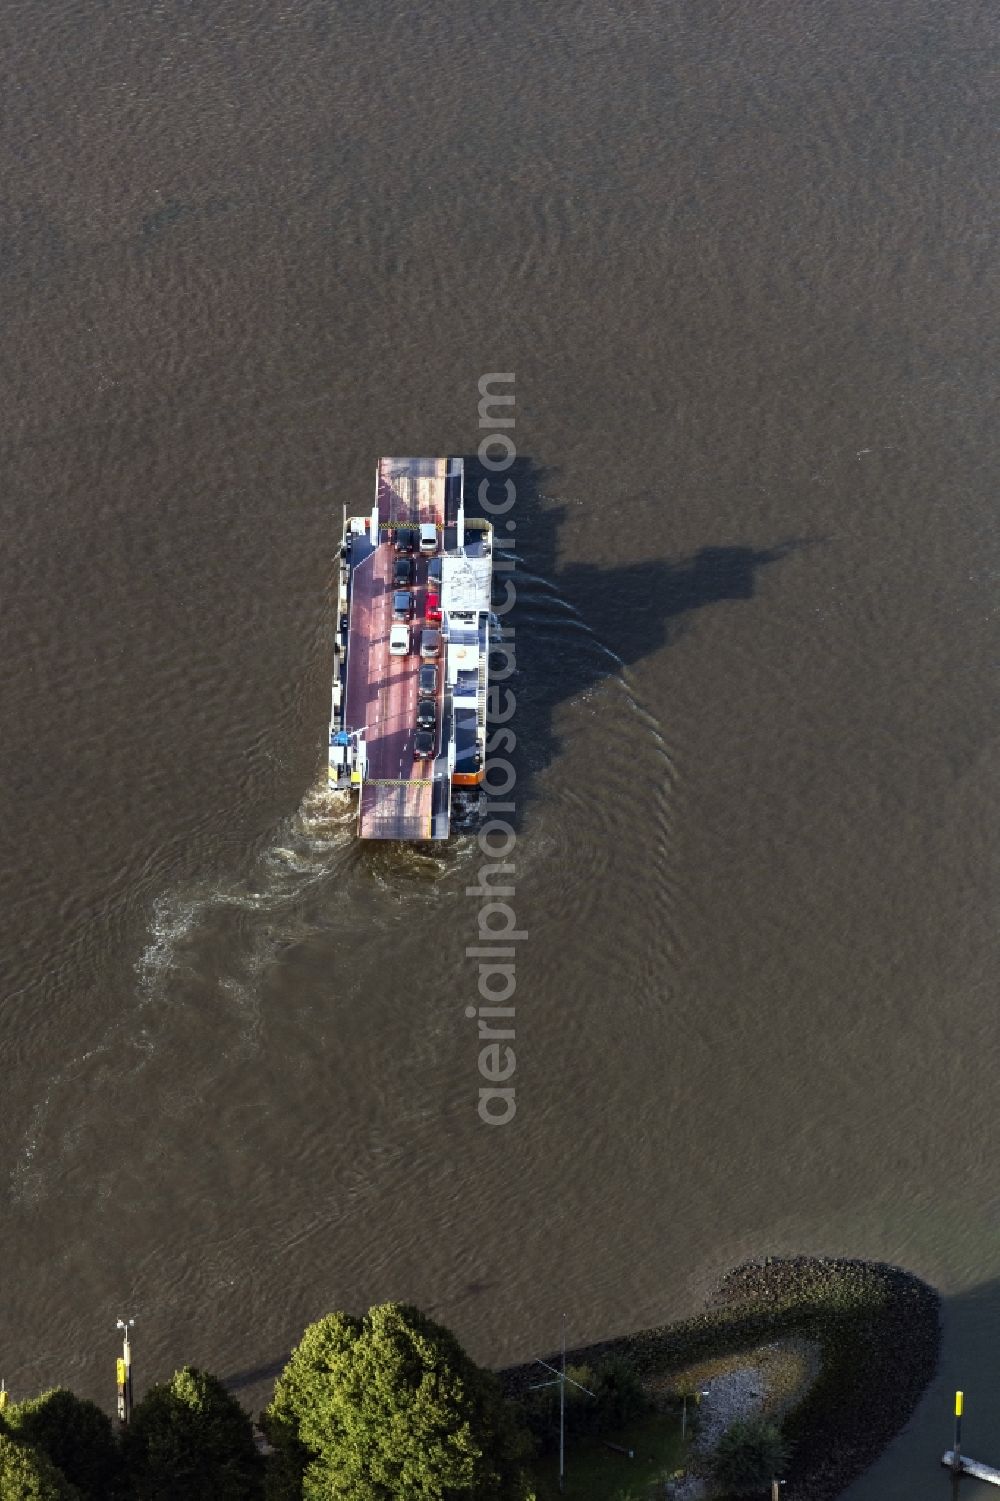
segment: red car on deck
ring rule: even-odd
[[[440,594],[429,590],[426,595],[425,610],[425,617],[430,622],[440,622],[442,617],[440,602]]]

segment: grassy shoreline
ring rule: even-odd
[[[643,1377],[661,1376],[699,1360],[750,1348],[791,1334],[817,1342],[822,1351],[822,1370],[802,1402],[789,1413],[782,1430],[794,1446],[784,1501],[831,1501],[871,1464],[907,1422],[935,1370],[940,1346],[940,1303],[935,1291],[910,1273],[887,1264],[848,1259],[799,1257],[748,1263],[733,1270],[724,1279],[702,1313],[677,1324],[644,1330],[566,1353],[572,1364],[593,1364],[610,1355],[628,1357]],[[498,1372],[508,1396],[517,1398],[537,1376],[530,1363]]]

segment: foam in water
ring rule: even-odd
[[[308,791],[297,810],[256,858],[250,877],[215,884],[199,883],[159,896],[152,906],[150,940],[136,962],[137,1004],[118,1014],[95,1047],[68,1061],[53,1077],[34,1111],[10,1177],[13,1198],[37,1197],[41,1190],[38,1152],[48,1118],[67,1116],[55,1106],[61,1090],[72,1084],[85,1064],[114,1057],[116,1072],[138,1073],[157,1051],[158,1031],[176,1004],[181,976],[195,976],[205,959],[205,946],[197,940],[214,918],[228,910],[290,915],[303,894],[331,876],[352,850],[355,812],[351,801],[319,784]],[[234,1016],[233,1042],[238,1053],[252,1049],[258,1032],[257,981],[271,958],[283,947],[281,926],[246,923],[241,928],[230,970],[216,979],[217,992]],[[61,1134],[57,1149],[61,1153],[72,1146],[71,1128]]]

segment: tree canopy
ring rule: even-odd
[[[715,1451],[713,1470],[716,1481],[735,1495],[755,1495],[766,1489],[773,1477],[781,1475],[788,1461],[789,1451],[776,1426],[762,1418],[756,1417],[734,1422],[721,1437]]]
[[[0,1501],[79,1501],[80,1494],[45,1455],[17,1442],[7,1432],[0,1432]]]
[[[214,1375],[187,1366],[166,1383],[153,1386],[135,1408],[123,1438],[123,1453],[136,1501],[216,1501],[254,1501],[262,1495],[262,1462],[255,1446],[250,1418]]]
[[[95,1404],[77,1397],[67,1389],[57,1388],[12,1406],[5,1413],[6,1424],[13,1438],[43,1453],[77,1489],[87,1501],[113,1501],[120,1493],[122,1471],[120,1454],[109,1417]]]
[[[522,1474],[525,1440],[492,1374],[477,1367],[450,1332],[408,1305],[387,1304],[372,1308],[362,1320],[337,1312],[308,1327],[279,1379],[267,1419],[268,1435],[279,1452],[275,1469],[286,1487],[297,1464],[304,1501],[393,1501],[404,1495],[411,1501],[529,1501],[530,1494]]]
[[[571,1364],[566,1367],[565,1414],[567,1431],[571,1433],[614,1434],[649,1411],[650,1401],[634,1365],[624,1357],[611,1355],[595,1365]],[[558,1438],[560,1398],[558,1380],[554,1375],[551,1380],[532,1389],[521,1400],[521,1406],[529,1426],[543,1449],[552,1447]],[[545,1382],[544,1372],[539,1371],[539,1382]]]

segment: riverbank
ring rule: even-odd
[[[907,1422],[933,1373],[941,1344],[939,1298],[931,1287],[898,1267],[855,1260],[801,1257],[746,1264],[727,1274],[702,1313],[678,1324],[649,1329],[567,1352],[570,1363],[592,1365],[612,1355],[627,1358],[652,1389],[696,1363],[786,1339],[806,1340],[820,1351],[820,1368],[801,1401],[786,1413],[781,1430],[793,1448],[784,1501],[832,1501],[875,1459]],[[509,1396],[519,1397],[536,1378],[536,1368],[525,1364],[499,1373]]]

